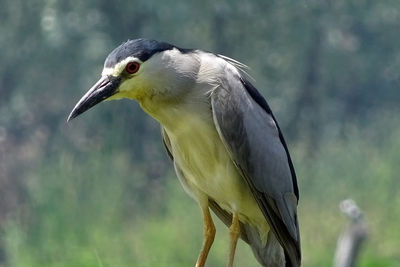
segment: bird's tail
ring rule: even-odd
[[[256,258],[262,266],[269,267],[292,267],[291,263],[275,236],[271,230],[268,234],[268,240],[266,244],[263,243],[261,239],[257,229],[255,227],[245,224],[242,229],[244,228],[247,237],[247,241],[251,248]]]

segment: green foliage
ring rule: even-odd
[[[50,167],[43,166],[32,179],[27,193],[31,198],[28,217],[30,222],[27,227],[11,219],[6,227],[5,240],[11,266],[179,266],[187,266],[194,263],[201,243],[202,219],[197,205],[186,196],[177,179],[171,173],[162,179],[167,179],[165,191],[165,196],[161,199],[155,195],[163,192],[155,192],[154,188],[145,188],[148,194],[152,194],[147,203],[143,203],[130,210],[126,203],[133,200],[132,193],[139,189],[124,187],[124,180],[132,180],[136,184],[141,184],[141,178],[131,169],[127,171],[125,162],[121,165],[121,158],[109,161],[109,165],[99,164],[115,156],[111,153],[104,158],[97,153],[89,153],[89,158],[77,164],[70,155],[63,155],[51,162]],[[218,228],[225,229],[220,232],[209,263],[216,266],[223,265],[228,237],[227,230],[219,223]],[[245,254],[238,253],[238,263],[246,259],[254,262],[248,247]]]
[[[202,221],[199,208],[183,191],[171,169],[161,178],[164,186],[155,188],[144,184],[147,179],[130,164],[128,155],[121,155],[119,151],[87,151],[84,159],[76,159],[72,154],[62,153],[38,168],[29,181],[27,194],[30,198],[28,219],[28,224],[11,218],[7,224],[4,238],[11,266],[189,266],[194,264],[201,244]],[[337,238],[347,220],[339,214],[338,203],[346,197],[353,197],[363,209],[368,223],[369,235],[360,259],[360,266],[398,266],[400,232],[398,227],[400,198],[395,192],[398,187],[396,176],[399,167],[395,159],[400,157],[398,137],[400,128],[394,127],[379,145],[372,144],[373,136],[361,129],[351,129],[344,140],[330,140],[319,153],[310,158],[304,156],[305,150],[299,145],[292,149],[298,173],[302,195],[299,209],[304,261],[304,266],[329,266],[332,261]],[[223,266],[227,255],[228,233],[225,226],[218,222],[216,241],[210,253],[209,266]],[[242,242],[238,249],[237,266],[257,266],[249,248]],[[143,190],[147,193],[145,200],[136,198],[134,194]],[[371,122],[375,127],[382,122]]]
[[[354,199],[364,211],[369,230],[368,238],[361,255],[360,266],[395,266],[399,264],[397,248],[400,244],[398,223],[400,197],[398,193],[399,186],[396,175],[399,170],[398,160],[400,156],[400,149],[398,119],[389,119],[382,114],[376,121],[371,119],[370,128],[364,129],[350,127],[346,133],[346,137],[339,140],[327,140],[322,150],[311,159],[307,159],[300,146],[294,149],[294,158],[304,159],[300,162],[295,162],[300,179],[300,188],[302,195],[299,211],[302,235],[305,266],[325,266],[332,261],[338,235],[344,227],[346,220],[338,211],[338,203],[342,200],[350,197]],[[384,138],[376,145],[375,133],[371,129],[379,128],[383,122],[386,126]]]

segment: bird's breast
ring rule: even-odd
[[[189,186],[190,194],[200,202],[205,199],[212,198],[224,209],[231,213],[238,212],[241,221],[256,225],[261,228],[268,227],[262,214],[247,184],[238,171],[221,140],[215,127],[211,116],[198,116],[198,114],[192,114],[188,113],[175,122],[173,127],[166,128],[171,144],[171,148],[175,163],[181,170],[184,175],[185,182]]]
[[[242,190],[245,186],[241,180],[224,147],[217,133],[213,128],[212,125],[208,125],[204,122],[192,119],[191,122],[181,126],[170,137],[171,141],[172,150],[176,163],[183,172],[186,178],[195,188],[194,189],[199,190],[216,200],[224,202],[229,202],[232,195],[228,196],[228,190],[232,193]]]
[[[269,229],[268,225],[249,187],[231,159],[216,129],[213,119],[211,107],[206,92],[201,92],[180,104],[162,102],[157,103],[154,98],[140,102],[141,107],[161,124],[167,133],[170,145],[170,149],[174,159],[174,164],[178,168],[177,172],[186,191],[202,205],[208,205],[208,199],[212,199],[222,208],[231,214],[238,213],[240,221],[258,227],[261,239],[266,242]]]

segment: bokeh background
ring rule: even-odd
[[[197,204],[184,193],[163,148],[157,123],[141,111],[136,102],[124,100],[103,103],[67,125],[66,118],[75,103],[98,78],[105,58],[111,50],[125,40],[143,37],[167,41],[182,47],[200,48],[229,56],[249,65],[257,87],[267,99],[281,125],[293,158],[301,192],[299,210],[303,252],[303,266],[331,266],[337,238],[348,221],[337,208],[341,199],[352,197],[365,213],[370,234],[360,256],[359,266],[400,266],[400,15],[400,1],[346,0],[323,1],[311,0],[197,1],[175,0],[100,1],[62,0],[0,0],[0,267],[69,266],[193,266],[202,242],[202,220]],[[228,231],[218,222],[216,240],[209,257],[208,266],[224,266],[227,256]],[[240,242],[236,258],[236,266],[258,266],[249,248]]]

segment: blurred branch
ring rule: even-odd
[[[367,236],[367,229],[365,221],[362,212],[356,204],[352,199],[343,200],[340,204],[340,208],[342,212],[348,217],[350,221],[347,227],[339,237],[335,254],[334,263],[333,267],[354,267],[363,242]]]

